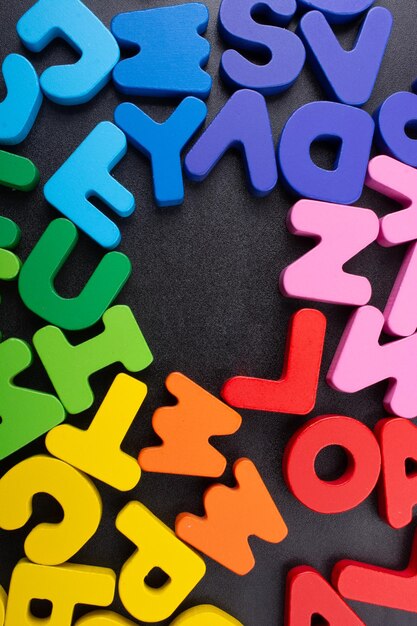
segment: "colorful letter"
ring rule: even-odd
[[[296,11],[296,0],[267,1],[261,4],[255,0],[222,0],[219,13],[219,31],[224,41],[232,48],[225,51],[222,56],[220,70],[224,80],[236,88],[247,88],[256,90],[265,95],[273,95],[290,87],[301,73],[305,60],[305,49],[299,38],[293,32],[278,26],[286,26]],[[245,58],[237,49],[252,52],[265,52],[266,48],[269,53],[268,62],[263,64],[254,63]],[[255,11],[263,13],[271,25],[262,24],[255,20],[253,15]]]
[[[321,312],[311,309],[301,309],[292,318],[287,339],[286,358],[282,376],[279,380],[270,380],[241,376],[237,376],[226,381],[221,391],[222,398],[229,404],[241,408],[284,413],[307,414],[314,408],[315,404],[326,329],[326,318]]]
[[[75,604],[86,604],[96,606],[109,606],[113,600],[116,578],[115,574],[111,569],[75,564],[67,564],[59,566],[47,566],[34,564],[23,559],[16,566],[13,572],[10,585],[6,616],[5,626],[39,626],[46,623],[44,618],[35,618],[30,611],[31,602],[35,599],[49,600],[52,604],[52,614],[47,620],[48,626],[71,626]]]
[[[237,461],[233,468],[237,486],[232,488],[217,484],[209,488],[204,495],[205,517],[200,517],[186,513],[179,514],[176,521],[176,534],[183,540],[237,574],[245,575],[255,566],[255,560],[248,542],[249,537],[256,536],[265,541],[276,543],[283,541],[287,535],[288,530],[255,465],[248,459],[241,458]]]
[[[236,433],[242,423],[240,415],[181,373],[175,372],[168,376],[165,387],[179,400],[176,406],[159,408],[153,415],[152,424],[155,431],[163,442],[160,446],[142,449],[139,456],[139,465],[146,471],[209,477],[217,477],[222,475],[226,467],[226,458],[209,443],[209,437]]]
[[[377,110],[374,115],[377,127],[376,140],[381,150],[391,156],[413,167],[417,167],[417,152],[416,141],[406,133],[408,127],[415,128],[417,117],[417,94],[406,92],[399,92],[391,95],[384,102]],[[412,87],[417,91],[417,84]]]
[[[54,396],[41,392],[17,386],[13,382],[15,377],[29,367],[32,362],[32,352],[28,345],[19,339],[12,338],[0,343],[0,414],[2,419],[0,425],[0,459],[3,459],[36,439],[61,422],[65,420],[65,412],[60,402]]]
[[[103,247],[111,249],[117,247],[122,239],[117,225],[90,202],[89,197],[95,196],[99,198],[113,211],[121,217],[127,217],[134,211],[135,203],[133,195],[114,178],[110,172],[127,152],[127,141],[123,132],[110,122],[100,122],[66,161],[49,180],[44,187],[45,199],[59,211],[71,220],[90,237]]]
[[[127,256],[118,252],[110,252],[103,257],[79,295],[73,298],[63,298],[54,289],[54,280],[76,245],[78,238],[77,228],[67,219],[57,219],[50,223],[32,250],[22,268],[19,278],[19,290],[22,300],[29,309],[50,323],[68,330],[78,330],[90,327],[99,320],[111,303],[118,295],[131,273],[131,263]]]
[[[413,418],[417,416],[417,398],[416,375],[414,366],[417,356],[417,333],[408,337],[382,345],[378,343],[384,324],[383,314],[373,306],[363,306],[353,313],[341,339],[327,376],[328,383],[335,389],[348,393],[353,393],[364,389],[381,381],[389,379],[390,383],[384,398],[384,405],[387,411],[405,418]]]
[[[107,310],[103,315],[104,331],[95,337],[75,346],[69,343],[61,330],[53,326],[48,326],[41,329],[36,333],[33,339],[34,345],[63,404],[69,412],[74,414],[82,412],[91,406],[94,400],[94,395],[89,384],[89,377],[94,373],[112,364],[121,362],[128,371],[137,372],[142,370],[149,366],[153,359],[152,355],[130,308],[124,305],[118,305]]]
[[[283,130],[278,148],[278,156],[282,174],[288,186],[294,193],[307,198],[342,204],[351,204],[357,201],[362,193],[374,131],[374,123],[372,117],[365,111],[339,103],[327,102],[312,102],[299,108],[288,120]],[[335,140],[340,146],[334,169],[328,170],[317,166],[310,157],[310,149],[313,142],[322,140],[330,142]]]
[[[409,336],[417,330],[417,295],[415,287],[417,276],[417,246],[414,240],[417,239],[417,173],[415,169],[387,156],[378,156],[370,161],[368,168],[367,186],[405,206],[402,210],[388,214],[380,219],[380,234],[377,241],[382,245],[388,247],[413,241],[405,255],[403,263],[396,279],[384,311],[385,324],[383,329],[392,335]]]
[[[100,523],[102,512],[102,505],[100,496],[92,481],[72,467],[61,461],[43,455],[39,455],[24,460],[13,467],[0,480],[0,529],[13,530],[23,527],[32,515],[32,497],[38,493],[46,493],[56,499],[63,509],[64,517],[60,523],[54,524],[46,523],[40,524],[29,533],[25,541],[25,553],[31,561],[44,565],[58,565],[72,558],[95,533]]]
[[[390,608],[417,613],[417,534],[415,534],[409,564],[405,570],[400,571],[392,570],[373,565],[347,560],[343,560],[337,563],[332,572],[332,582],[342,596],[348,599]]]
[[[348,105],[361,106],[365,104],[371,96],[380,68],[390,36],[393,20],[391,12],[381,6],[370,10],[362,25],[353,48],[347,51],[342,47],[323,14],[318,11],[310,11],[302,18],[299,28],[299,33],[305,43],[309,60],[316,75],[331,98]]]
[[[144,154],[151,160],[155,198],[158,206],[172,206],[181,204],[184,199],[184,190],[181,157],[181,151],[194,134],[203,123],[207,113],[207,107],[200,99],[189,97],[184,99],[167,120],[162,123],[157,123],[139,108],[131,103],[123,103],[116,108],[114,115],[115,122],[123,131],[132,145]]]
[[[28,135],[34,124],[41,106],[43,98],[37,74],[32,65],[26,58],[18,54],[9,54],[4,60],[2,67],[3,75],[7,90],[7,96],[0,104],[0,144],[15,145],[21,143]]]
[[[295,235],[312,237],[318,241],[317,246],[283,270],[280,277],[280,287],[285,296],[340,304],[361,305],[368,303],[372,293],[372,286],[367,278],[350,274],[343,270],[344,264],[378,238],[379,226],[379,219],[372,210],[306,200],[301,200],[293,206],[288,215],[287,222],[289,231]]]
[[[138,411],[147,393],[146,385],[125,374],[119,374],[115,379],[98,411],[88,429],[84,430],[65,424],[50,431],[46,439],[46,445],[50,453],[97,479],[102,481],[116,489],[127,491],[134,488],[140,479],[140,468],[136,460],[121,450],[120,446]]]
[[[119,514],[116,521],[116,528],[139,548],[123,566],[119,578],[119,595],[124,606],[137,620],[153,623],[168,618],[177,608],[204,576],[206,567],[203,560],[176,537],[173,532],[149,511],[145,506],[138,502],[130,502]],[[145,580],[150,571],[156,567],[162,569],[170,579],[158,590],[148,586]]]
[[[264,196],[270,193],[276,185],[278,174],[269,116],[264,97],[254,91],[246,90],[241,90],[232,95],[187,155],[185,161],[185,169],[188,176],[191,180],[200,181],[204,180],[219,162],[225,153],[232,148],[238,148],[244,160],[246,172],[251,191],[255,196]]]
[[[292,569],[287,575],[285,621],[285,626],[311,626],[313,617],[320,616],[328,626],[366,626],[324,578],[313,568],[306,566],[300,566]]]
[[[37,186],[40,176],[38,169],[32,161],[27,158],[1,150],[0,151],[0,185],[19,191],[31,191]]]
[[[417,239],[417,171],[412,167],[406,165],[388,156],[377,156],[369,162],[366,185],[378,192],[392,199],[405,207],[401,210],[391,213],[381,218],[380,223],[380,234],[378,241],[381,245],[389,247]]]
[[[211,77],[202,69],[207,63],[210,52],[210,43],[201,36],[206,32],[209,16],[207,7],[200,3],[193,2],[186,4],[121,13],[114,18],[111,25],[112,32],[121,47],[140,48],[139,53],[132,57],[121,61],[114,69],[113,78],[117,89],[125,94],[164,97],[190,95],[205,98],[209,95],[212,83]]]
[[[111,71],[119,59],[120,55],[119,49],[112,35],[98,18],[79,0],[62,0],[58,3],[53,0],[39,0],[22,16],[17,25],[17,31],[24,45],[33,52],[41,51],[56,38],[63,38],[82,56],[75,64],[54,66],[44,71],[40,79],[42,90],[50,99],[59,104],[72,105],[84,103],[92,99],[109,80]]]
[[[367,498],[377,483],[381,465],[381,458],[378,444],[371,430],[355,419],[343,416],[329,415],[312,419],[294,434],[286,447],[283,463],[283,469],[286,482],[293,495],[306,506],[317,512],[326,514],[341,513],[354,508]],[[315,462],[319,452],[329,446],[341,446],[348,454],[348,466],[342,477],[333,481],[319,479],[315,469]]]
[[[417,462],[417,427],[412,423],[400,418],[379,420],[374,431],[380,445],[382,456],[382,472],[379,487],[379,510],[382,517],[394,528],[399,529],[409,524],[413,518],[413,509],[417,502],[417,474],[407,472],[406,461],[410,459]]]

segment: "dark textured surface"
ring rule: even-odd
[[[164,378],[173,370],[181,371],[217,395],[227,377],[238,374],[278,378],[281,370],[289,315],[307,303],[281,297],[277,285],[279,272],[312,245],[308,240],[288,235],[284,220],[293,200],[278,188],[265,199],[253,199],[248,193],[242,164],[237,156],[229,153],[204,184],[186,184],[186,200],[182,207],[161,209],[153,203],[150,169],[146,159],[131,149],[114,174],[136,195],[137,209],[132,217],[120,221],[123,238],[120,249],[131,257],[135,271],[117,301],[131,305],[156,359],[153,365],[138,377],[149,385],[148,396],[125,441],[124,449],[134,456],[142,446],[158,442],[149,425],[154,408],[172,400],[164,389]],[[375,493],[356,510],[337,516],[318,516],[298,503],[288,492],[281,473],[281,460],[286,441],[308,417],[243,411],[243,426],[236,435],[218,441],[219,449],[226,454],[230,464],[224,481],[231,485],[231,465],[238,457],[247,456],[257,464],[289,527],[289,537],[279,546],[251,540],[258,564],[247,577],[238,577],[207,558],[207,575],[181,608],[210,602],[231,613],[246,626],[282,626],[285,576],[290,566],[310,564],[328,576],[334,563],[341,558],[357,559],[398,569],[407,565],[414,524],[401,531],[393,530],[378,517]],[[42,185],[101,119],[111,120],[115,106],[124,99],[109,85],[90,104],[66,109],[45,101],[34,130],[16,152],[33,159],[41,171],[41,185],[31,195],[1,189],[1,213],[16,220],[23,232],[18,252],[24,260],[48,223],[59,215],[43,200]],[[209,481],[144,473],[134,492],[125,495],[99,484],[104,503],[104,516],[98,533],[73,560],[119,569],[134,547],[113,528],[116,514],[129,499],[139,499],[172,528],[177,513],[187,511],[202,514],[202,494]],[[371,113],[392,92],[409,89],[417,75],[416,0],[384,0],[375,4],[389,8],[394,14],[394,30],[374,93],[366,108]],[[310,417],[331,412],[350,415],[372,427],[385,414],[382,405],[385,383],[351,396],[331,390],[323,380],[350,310],[345,307],[315,305],[328,315],[328,331],[317,405]],[[401,248],[385,249],[374,244],[347,265],[350,270],[369,276],[374,288],[372,304],[383,308],[405,250]],[[2,57],[14,50],[28,55],[39,71],[52,64],[76,58],[66,44],[53,44],[39,56],[24,52],[15,32],[16,21],[33,2],[26,0],[13,0],[1,7]],[[267,98],[275,140],[291,112],[304,103],[326,97],[307,65],[293,88],[278,97]],[[29,341],[44,322],[26,310],[18,297],[16,284],[1,284],[0,325],[5,337],[19,337]],[[103,252],[84,237],[56,281],[62,294],[77,294]],[[216,27],[218,0],[211,0],[208,36],[213,48],[208,68],[215,80],[208,104],[210,120],[230,95],[216,73],[223,48]],[[13,533],[0,532],[0,583],[7,587],[13,566],[22,555],[27,528]],[[369,626],[417,626],[417,616],[355,603],[354,607]],[[87,4],[107,25],[117,12],[162,5],[151,0],[87,0]],[[93,410],[69,420],[72,424],[87,426],[118,369],[114,367],[92,377],[96,400]],[[19,378],[22,384],[51,391],[47,377],[36,357],[34,367]],[[30,524],[60,515],[56,506],[45,496],[37,498],[35,514]],[[160,121],[170,113],[175,103],[132,99]],[[367,190],[358,204],[372,208],[382,216],[394,207],[387,200]],[[25,457],[45,450],[41,439],[0,464],[1,474]],[[348,46],[357,30],[355,24],[350,29],[337,29]],[[322,461],[329,470],[341,460],[329,455]],[[74,342],[93,335],[96,330],[70,335]],[[111,608],[125,614],[118,599]]]

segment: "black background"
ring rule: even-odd
[[[137,376],[149,386],[149,394],[122,447],[135,457],[141,447],[159,442],[150,425],[154,408],[173,401],[163,386],[169,372],[179,370],[216,395],[227,377],[238,374],[278,379],[282,366],[288,322],[293,312],[310,303],[282,298],[277,287],[279,272],[313,245],[309,240],[289,235],[285,225],[286,214],[294,200],[279,187],[263,200],[249,196],[242,163],[237,155],[229,152],[206,181],[200,184],[186,183],[186,200],[180,208],[157,208],[153,200],[149,162],[132,148],[113,173],[135,195],[138,208],[129,219],[117,219],[122,231],[121,249],[133,262],[133,274],[117,301],[131,306],[154,355],[154,364]],[[333,564],[345,557],[399,569],[406,567],[415,523],[400,531],[393,530],[378,517],[375,492],[357,509],[340,515],[322,516],[307,509],[290,495],[282,478],[281,463],[284,446],[292,434],[311,417],[332,412],[352,416],[372,427],[385,415],[382,405],[385,383],[353,395],[340,394],[326,386],[325,375],[351,309],[345,307],[311,304],[325,312],[329,322],[316,409],[307,417],[248,411],[242,411],[243,425],[236,435],[215,441],[230,462],[223,482],[232,486],[231,464],[244,455],[255,461],[290,530],[284,543],[274,545],[251,539],[257,566],[246,576],[241,578],[208,559],[206,576],[176,613],[200,603],[213,603],[237,618],[246,626],[282,626],[285,576],[293,565],[310,564],[329,577]],[[1,189],[1,213],[15,220],[22,229],[22,239],[17,251],[24,260],[49,222],[60,215],[43,200],[42,186],[100,120],[112,120],[115,106],[125,99],[109,84],[90,104],[64,108],[45,100],[36,124],[28,139],[14,150],[34,160],[41,172],[41,185],[31,194]],[[144,473],[138,486],[126,495],[98,483],[104,504],[103,520],[97,535],[73,558],[75,562],[113,567],[117,573],[134,548],[113,526],[118,511],[131,499],[139,499],[172,528],[177,514],[186,511],[203,514],[202,495],[210,480]],[[416,0],[383,0],[375,4],[389,8],[394,16],[394,29],[373,95],[365,109],[372,113],[387,96],[399,90],[408,90],[417,75]],[[383,309],[404,253],[404,247],[385,249],[375,243],[348,264],[347,269],[368,276],[374,288],[371,304]],[[20,52],[32,60],[39,72],[50,65],[77,59],[67,44],[55,42],[39,55],[26,52],[14,31],[17,20],[33,3],[29,0],[13,0],[0,7],[2,58],[11,52]],[[305,102],[327,98],[307,64],[295,85],[280,96],[267,98],[275,141],[289,115]],[[44,322],[26,310],[18,297],[16,283],[1,285],[0,324],[4,337],[19,337],[29,341]],[[62,295],[77,295],[104,252],[82,235],[78,246],[55,283]],[[223,46],[217,31],[218,0],[209,0],[210,20],[207,36],[213,46],[208,68],[215,81],[208,102],[210,121],[231,94],[217,75]],[[7,588],[14,563],[22,556],[27,528],[11,533],[0,532],[0,583]],[[354,609],[369,626],[417,624],[417,616],[352,602]],[[87,0],[86,4],[109,26],[112,16],[120,12],[169,4],[151,0]],[[91,377],[96,400],[93,408],[85,414],[69,417],[69,422],[86,428],[119,368],[114,366]],[[36,355],[33,366],[16,380],[22,384],[47,391],[53,391]],[[40,521],[59,519],[59,506],[46,496],[37,496],[31,526]],[[172,111],[176,101],[131,98],[161,122]],[[396,208],[391,202],[366,189],[358,205],[375,209],[380,216]],[[1,474],[27,456],[45,451],[43,438],[0,463]],[[321,458],[321,470],[328,474],[342,468],[344,459],[332,452]],[[357,31],[359,21],[337,30],[344,45],[351,45]],[[67,333],[71,341],[78,342],[99,332],[100,325],[83,333]],[[324,151],[315,154],[319,163],[326,164],[332,156]],[[127,616],[117,598],[111,608]],[[76,616],[90,610],[79,606]]]

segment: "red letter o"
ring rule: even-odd
[[[328,415],[312,419],[293,435],[285,450],[283,464],[284,477],[290,490],[299,501],[314,511],[327,514],[347,511],[355,507],[368,497],[375,486],[379,476],[381,464],[380,450],[376,439],[371,430],[359,421],[345,416]],[[348,456],[348,467],[341,477],[333,481],[326,481],[319,478],[315,470],[315,460],[320,451],[331,445],[337,445],[343,448]]]

